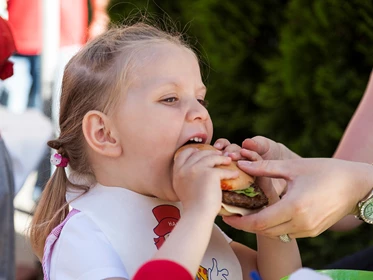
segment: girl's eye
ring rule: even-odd
[[[198,102],[203,106],[206,108],[208,107],[209,103],[207,100],[199,99],[198,98]]]
[[[162,100],[162,102],[169,103],[173,103],[179,100],[177,99],[179,98],[173,97],[168,97],[170,98],[166,98]]]

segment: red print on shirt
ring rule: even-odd
[[[177,222],[180,218],[180,210],[176,207],[172,205],[160,205],[156,207],[152,209],[152,211],[155,217],[158,222],[158,224],[153,230],[155,234],[159,236],[158,238],[154,238],[154,242],[158,250],[160,248],[172,230],[175,226]]]

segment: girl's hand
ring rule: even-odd
[[[192,207],[197,208],[202,212],[207,211],[215,217],[221,208],[222,194],[220,186],[220,181],[223,179],[227,179],[236,178],[238,175],[238,171],[226,170],[228,169],[215,168],[215,166],[222,165],[229,165],[231,158],[226,156],[223,156],[221,151],[207,150],[200,151],[200,150],[192,148],[188,148],[178,154],[175,159],[173,171],[173,187],[185,210]]]
[[[256,161],[261,159],[261,157],[257,152],[253,151],[249,151],[245,152],[245,155],[242,154],[242,149],[239,145],[235,144],[231,144],[227,139],[223,138],[218,138],[220,139],[217,139],[213,146],[224,153],[224,155],[228,156],[232,158],[232,160],[237,161],[243,159],[247,159],[251,161]]]

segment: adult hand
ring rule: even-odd
[[[282,178],[287,182],[287,191],[281,200],[257,213],[241,217],[234,216],[222,218],[225,222],[235,228],[272,237],[287,234],[292,238],[317,236],[343,217],[353,212],[358,201],[365,197],[373,186],[373,166],[368,164],[331,159],[297,159],[295,160],[269,161],[259,161],[255,162],[239,161],[239,167],[249,174],[256,176],[264,176]]]
[[[261,136],[257,136],[245,139],[242,144],[242,148],[244,148],[240,153],[245,157],[249,156],[253,152],[255,152],[261,156],[265,160],[293,159],[301,158],[297,154],[293,152],[281,143],[276,142],[268,138]]]
[[[276,142],[268,138],[261,136],[256,136],[254,137],[245,139],[242,144],[243,149],[240,152],[242,157],[250,159],[255,154],[259,155],[262,159],[267,160],[294,159],[301,158],[297,154],[293,152],[281,143]],[[281,195],[286,191],[286,184],[285,180],[273,178],[272,183],[278,194]]]

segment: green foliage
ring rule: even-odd
[[[332,156],[347,124],[357,106],[364,91],[373,63],[373,2],[369,0],[352,0],[348,1],[330,0],[258,0],[254,1],[180,0],[176,1],[158,0],[136,0],[128,1],[112,0],[109,11],[113,22],[121,22],[126,18],[141,11],[143,16],[155,14],[167,19],[163,14],[168,14],[180,31],[186,31],[190,37],[191,44],[195,47],[203,62],[202,67],[204,79],[208,89],[209,110],[214,122],[214,138],[224,137],[239,144],[246,138],[256,135],[263,135],[283,143],[301,155],[327,157]],[[304,265],[315,268],[319,268],[341,257],[373,244],[372,227],[362,226],[355,230],[347,233],[326,232],[315,238],[300,239],[299,243]],[[241,232],[226,226],[219,217],[216,221],[231,238],[255,248],[256,244],[254,235]]]
[[[279,56],[265,61],[265,67],[269,76],[260,86],[255,95],[255,102],[262,110],[256,115],[255,132],[263,134],[282,142],[303,156],[331,156],[343,132],[363,93],[373,62],[373,49],[368,47],[373,43],[373,6],[371,1],[355,1],[319,0],[312,1],[302,0],[294,0],[289,2],[286,12],[286,21],[280,31]]]
[[[257,89],[258,83],[263,81],[266,75],[262,61],[277,53],[277,27],[282,23],[282,12],[284,5],[284,1],[273,0],[253,1],[228,1],[206,0],[184,1],[156,1],[157,5],[152,1],[133,1],[129,4],[119,1],[113,1],[110,10],[113,19],[120,22],[131,13],[133,14],[140,9],[142,13],[159,14],[163,18],[162,12],[165,11],[179,26],[181,30],[185,30],[190,36],[190,42],[196,49],[202,60],[203,75],[208,89],[209,111],[214,122],[215,138],[226,137],[233,142],[241,143],[243,139],[254,134],[252,128],[254,112],[256,107],[252,99]]]

